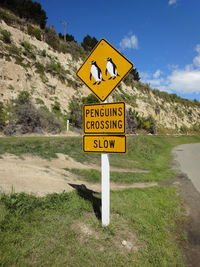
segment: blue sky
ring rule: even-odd
[[[63,26],[60,22],[64,20],[68,22],[67,29],[67,33],[73,35],[78,42],[81,42],[87,34],[94,36],[99,40],[103,38],[107,39],[110,43],[123,53],[129,60],[133,62],[140,74],[142,82],[150,83],[151,87],[155,88],[187,98],[200,100],[200,0],[125,0],[121,1],[117,0],[104,0],[98,1],[87,0],[83,1],[79,0],[74,1],[60,0],[36,0],[41,3],[48,16],[48,20],[47,24],[53,26],[59,32],[63,32]]]

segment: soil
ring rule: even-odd
[[[77,175],[73,174],[69,171],[64,170],[64,168],[71,169],[69,168],[84,169],[93,169],[100,170],[100,167],[96,165],[86,165],[76,161],[66,155],[62,154],[57,154],[58,158],[50,160],[40,158],[40,157],[29,155],[23,155],[23,157],[18,157],[14,155],[8,154],[4,154],[0,159],[0,192],[10,193],[11,192],[23,192],[32,193],[39,196],[42,196],[46,194],[55,192],[59,193],[65,191],[71,191],[74,189],[69,185],[75,183],[79,184],[83,184],[87,187],[94,191],[99,192],[101,191],[101,186],[100,182],[95,184],[88,183],[79,179]],[[145,183],[123,184],[112,183],[111,184],[111,190],[122,190],[126,188],[139,188],[143,187],[156,186],[158,183]],[[112,171],[125,172],[146,172],[146,171],[135,169],[123,169],[114,167],[116,168],[111,168]]]

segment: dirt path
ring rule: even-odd
[[[0,160],[0,191],[3,192],[9,193],[13,191],[16,192],[22,192],[33,193],[40,196],[50,193],[57,192],[67,191],[71,191],[74,189],[68,184],[85,184],[89,188],[94,191],[100,192],[101,188],[100,181],[96,184],[87,183],[86,181],[82,181],[74,174],[69,171],[64,170],[64,168],[91,169],[95,169],[100,170],[100,167],[96,165],[85,165],[81,163],[74,160],[66,155],[61,154],[57,154],[58,158],[50,160],[43,159],[35,156],[29,155],[25,155],[22,157],[18,157],[14,155],[8,154],[4,154]],[[137,188],[153,186],[157,185],[157,183],[147,183],[121,184],[111,183],[111,190],[122,190],[126,188]],[[147,172],[145,171],[139,170],[115,168],[111,168],[112,171],[127,172]]]

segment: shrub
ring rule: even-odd
[[[16,100],[13,102],[17,105],[16,106],[25,104],[30,103],[31,99],[30,101],[30,94],[29,92],[24,90],[25,91],[21,91],[18,96]]]
[[[17,124],[15,120],[13,120],[9,122],[5,127],[3,131],[4,134],[8,136],[12,136],[12,135],[16,134],[17,130]]]
[[[6,47],[9,53],[13,54],[12,55],[21,57],[21,52],[22,52],[21,48],[16,47],[18,46],[12,45],[10,45]]]
[[[96,38],[94,37],[89,36],[91,35],[86,35],[84,38],[82,43],[81,44],[84,49],[84,50],[89,51],[91,51],[95,46],[98,42]]]
[[[60,45],[59,50],[60,52],[67,53],[71,54],[74,60],[78,60],[80,58],[84,59],[85,58],[87,54],[83,48],[83,47],[78,44],[74,41],[67,42],[61,41],[60,40]]]
[[[45,82],[48,80],[45,74],[45,66],[38,62],[37,61],[34,65],[36,69],[36,73],[38,73],[39,74],[42,81]]]
[[[126,132],[130,134],[132,134],[136,133],[137,128],[138,126],[138,122],[137,115],[133,110],[132,112],[131,108],[127,111],[126,112]]]
[[[56,116],[47,110],[48,109],[41,108],[40,111],[40,116],[41,128],[50,133],[59,133],[61,130],[62,129],[60,121],[55,117]]]
[[[92,94],[91,94],[86,97],[79,98],[75,96],[72,97],[69,103],[69,107],[68,105],[69,111],[69,118],[74,127],[78,128],[82,128],[83,121],[82,114],[82,109],[84,104],[98,103],[100,101]]]
[[[36,59],[36,57],[34,53],[34,49],[33,51],[34,46],[30,44],[30,43],[26,41],[22,41],[21,44],[24,48],[24,50],[23,54],[27,57],[32,59]]]
[[[12,43],[11,42],[11,33],[9,31],[5,30],[1,30],[0,32],[2,37],[1,38],[3,41],[4,42],[8,44]]]
[[[27,30],[29,35],[36,37],[36,39],[41,41],[42,39],[42,31],[38,28],[35,27],[31,25],[28,25],[28,29]]]
[[[69,110],[69,117],[73,126],[78,128],[82,128],[83,121],[82,114],[82,103],[80,98],[73,96],[70,101],[68,106]]]
[[[99,99],[93,94],[90,94],[86,97],[82,97],[82,102],[83,104],[87,104],[100,103]]]
[[[33,104],[31,101],[30,94],[26,91],[22,91],[18,96],[16,100],[13,101],[12,112],[12,117],[10,121],[6,126],[4,130],[4,134],[9,135],[13,135],[17,133],[19,134],[32,133],[42,133],[44,129],[44,131],[56,133],[61,131],[61,124],[58,120],[53,113],[51,113],[46,109],[37,109]]]
[[[184,125],[183,124],[180,128],[180,133],[183,134],[187,134],[188,130],[188,128]]]
[[[45,29],[45,40],[47,43],[48,44],[54,49],[57,50],[59,50],[59,46],[60,42],[59,38],[54,28],[49,26],[48,25]]]
[[[18,17],[8,10],[0,8],[0,18],[4,21],[9,25],[11,25],[15,23],[20,23],[21,21],[19,17]]]
[[[46,70],[53,74],[58,76],[58,78],[62,81],[60,82],[64,82],[66,78],[66,74],[67,72],[59,62],[55,62],[53,59],[49,64],[46,65]]]
[[[2,131],[5,125],[6,119],[6,115],[4,106],[2,102],[0,102],[0,131]]]
[[[58,113],[59,112],[60,113],[61,112],[60,103],[57,101],[56,100],[54,104],[52,104],[52,110],[54,113]]]

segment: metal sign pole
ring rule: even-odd
[[[109,155],[107,154],[101,154],[101,194],[102,212],[102,226],[108,226],[110,222],[110,170]],[[107,103],[110,101],[106,100],[103,102]]]

